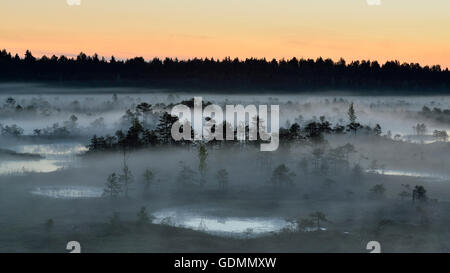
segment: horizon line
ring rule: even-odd
[[[417,64],[423,68],[428,67],[430,68],[438,66],[443,70],[441,71],[450,70],[450,67],[439,64],[432,64],[424,65],[418,62],[414,62],[402,61],[398,59],[393,59],[384,61],[380,61],[376,59],[354,59],[348,60],[343,57],[335,58],[319,56],[320,57],[298,57],[294,56],[290,57],[275,58],[265,57],[233,57],[229,56],[221,57],[208,56],[202,57],[189,57],[167,56],[156,56],[147,58],[142,55],[136,55],[133,57],[118,57],[114,54],[109,57],[95,53],[89,54],[82,51],[76,54],[72,53],[57,52],[49,54],[46,54],[42,51],[37,50],[38,54],[34,56],[31,50],[28,49],[21,55],[24,56],[28,50],[34,57],[41,59],[45,56],[48,58],[55,56],[59,58],[63,56],[67,58],[76,60],[76,58],[82,54],[85,54],[88,58],[97,55],[100,60],[104,59],[108,62],[110,62],[113,56],[116,61],[125,61],[139,58],[143,58],[146,63],[156,59],[163,60],[168,59],[181,61],[204,60],[209,60],[222,61],[226,59],[243,61],[248,60],[266,60],[268,63],[274,60],[278,63],[284,60],[285,61],[293,60],[294,58],[298,60],[311,60],[316,61],[320,59],[324,60],[330,60],[337,64],[339,61],[344,60],[347,65],[356,62],[371,62],[369,63],[377,62],[380,66],[392,62],[397,62],[401,64]],[[8,51],[6,48],[0,49],[0,50],[1,51],[5,51],[11,55],[11,57],[22,56],[17,52]]]

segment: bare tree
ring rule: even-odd
[[[199,161],[199,166],[198,166],[201,179],[200,183],[202,186],[206,183],[206,179],[205,178],[207,166],[206,162],[208,155],[208,153],[206,147],[203,145],[201,145],[199,149],[198,155]]]
[[[320,231],[321,226],[320,225],[321,222],[328,222],[328,220],[323,212],[318,211],[313,213],[312,213],[309,215],[311,219],[315,222],[317,226],[317,230]]]
[[[123,191],[126,197],[128,197],[129,193],[129,186],[132,182],[133,180],[133,176],[127,164],[128,158],[126,154],[126,150],[124,148],[123,150],[123,165],[122,172],[123,172],[119,177],[119,183],[120,181],[122,188],[123,186]]]

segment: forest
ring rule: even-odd
[[[56,56],[36,58],[27,50],[23,58],[4,49],[0,53],[0,82],[36,82],[82,86],[134,86],[173,89],[187,91],[194,89],[203,89],[213,93],[225,90],[235,93],[241,90],[263,92],[267,90],[278,90],[286,92],[328,91],[341,91],[371,94],[447,94],[450,90],[450,72],[439,65],[423,66],[417,63],[401,63],[395,60],[382,64],[376,61],[366,60],[347,62],[343,59],[336,61],[327,58],[307,59],[290,59],[272,60],[249,58],[244,60],[227,58],[221,60],[212,58],[198,58],[183,60],[169,58],[146,60],[142,57],[120,60],[112,56],[108,59],[95,54],[91,57],[81,52],[77,57]]]

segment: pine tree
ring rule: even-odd
[[[98,148],[98,140],[97,135],[95,135],[91,138],[90,143],[88,146],[89,151],[96,151]]]
[[[132,121],[132,125],[129,129],[126,136],[126,142],[129,147],[133,147],[136,148],[140,146],[141,145],[141,141],[144,131],[143,125],[139,122],[138,118],[134,118]]]
[[[295,175],[294,173],[290,172],[289,168],[284,164],[281,164],[274,170],[272,175],[271,182],[276,186],[281,187],[284,185],[292,185],[293,182],[292,179]]]
[[[415,186],[415,187],[413,191],[412,198],[413,196],[413,203],[415,200],[422,201],[427,201],[426,189],[422,186]]]
[[[149,224],[151,219],[150,218],[147,212],[146,207],[142,207],[138,213],[137,216],[137,225],[140,226],[144,226]]]
[[[351,103],[349,107],[348,112],[347,112],[350,125],[352,123],[356,123],[356,119],[357,119],[354,108],[354,103]]]
[[[178,122],[178,118],[169,114],[169,113],[165,112],[160,118],[159,122],[156,129],[156,133],[161,143],[167,144],[172,142],[172,138],[171,131],[173,125],[177,120]]]
[[[147,129],[146,129],[143,134],[143,138],[142,140],[144,144],[148,146],[149,145],[154,145],[158,144],[158,138],[155,132],[151,130]]]
[[[376,136],[380,136],[382,134],[382,130],[380,125],[378,124],[377,123],[374,129],[375,134]]]
[[[328,220],[325,215],[324,213],[318,211],[318,212],[311,213],[309,216],[310,216],[311,220],[313,220],[317,225],[317,231],[320,231],[320,222],[328,222]]]
[[[361,126],[361,124],[356,122],[357,117],[354,109],[354,105],[355,104],[351,103],[348,110],[347,115],[348,113],[349,124],[347,125],[348,131],[353,131],[356,136],[357,131]]]
[[[116,197],[120,195],[121,191],[121,186],[119,182],[118,183],[118,178],[116,174],[114,173],[112,173],[112,174],[108,176],[106,184],[104,189],[103,196]]]
[[[132,182],[133,178],[133,176],[127,164],[125,162],[122,170],[123,172],[119,177],[119,181],[121,185],[122,188],[123,186],[123,191],[126,197],[128,197],[129,190],[129,186]]]

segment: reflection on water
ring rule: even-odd
[[[441,141],[430,135],[417,136],[415,135],[406,135],[402,137],[402,140],[410,143],[423,144],[430,144],[435,143]]]
[[[28,145],[23,145],[12,147],[13,150],[20,153],[26,153],[39,154],[43,155],[47,158],[50,156],[58,157],[67,156],[72,156],[84,152],[88,150],[85,146],[78,143],[59,143],[57,144],[50,144]]]
[[[303,228],[303,231],[306,232],[311,232],[318,231],[318,228],[316,227],[307,227]],[[319,230],[322,231],[327,231],[327,228],[323,227],[320,227]],[[349,234],[348,232],[346,233],[345,231],[344,234]]]
[[[37,172],[44,173],[53,172],[63,167],[58,166],[59,160],[50,160],[44,159],[37,161],[14,161],[0,162],[0,175],[9,175],[22,174],[32,172]]]
[[[46,173],[53,172],[62,168],[75,165],[78,161],[76,155],[88,150],[85,146],[79,143],[59,143],[57,144],[43,144],[21,145],[9,147],[7,148],[20,153],[39,154],[45,158],[37,161],[28,160],[0,161],[0,175],[15,175],[30,172]]]
[[[420,172],[411,171],[393,170],[372,170],[370,171],[378,174],[396,176],[405,176],[426,179],[432,181],[448,181],[449,177],[443,175],[426,173]]]
[[[78,186],[54,186],[52,187],[39,187],[32,191],[31,192],[32,194],[47,197],[59,199],[68,199],[89,198],[96,198],[101,197],[103,193],[102,189],[98,187]]]
[[[222,217],[206,215],[202,213],[176,209],[158,211],[153,214],[155,218],[153,222],[157,224],[166,224],[174,226],[184,227],[215,234],[223,235],[240,236],[244,235],[249,236],[256,236],[271,232],[276,232],[288,226],[288,222],[282,219],[274,218],[261,218],[239,217]]]

